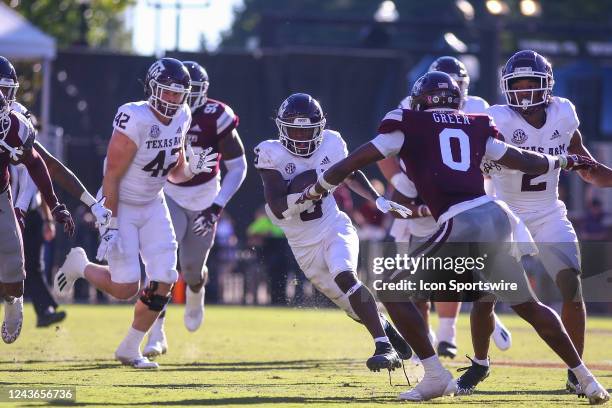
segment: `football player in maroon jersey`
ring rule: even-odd
[[[379,127],[379,135],[324,172],[315,184],[304,191],[298,202],[320,199],[321,195],[333,188],[355,171],[391,155],[399,155],[403,165],[403,169],[415,184],[425,203],[440,226],[439,230],[422,250],[421,255],[430,257],[432,249],[439,250],[444,242],[478,243],[473,247],[482,255],[484,250],[493,251],[487,272],[517,284],[511,303],[513,310],[533,326],[546,343],[554,350],[575,374],[591,403],[603,403],[609,399],[609,394],[584,365],[555,312],[538,301],[531,291],[521,264],[513,256],[525,258],[534,253],[535,245],[521,245],[516,254],[510,251],[513,237],[529,232],[502,202],[495,201],[485,194],[483,176],[480,170],[481,161],[486,158],[509,168],[519,170],[527,174],[543,174],[557,169],[576,170],[595,168],[599,164],[586,157],[575,155],[553,156],[517,149],[501,141],[499,133],[489,117],[485,115],[468,115],[460,112],[461,93],[457,84],[447,73],[429,71],[416,82],[412,91],[412,110],[397,109],[387,114]],[[451,379],[440,363],[427,336],[427,329],[420,314],[411,302],[384,302],[391,317],[423,363],[426,376],[413,390],[400,394],[400,399],[415,401],[427,400],[455,391],[449,386]],[[392,281],[403,274],[395,272],[388,278]],[[493,291],[498,296],[504,300],[509,294]],[[473,342],[483,341],[473,336]]]
[[[55,220],[64,225],[64,230],[71,236],[74,232],[74,223],[64,204],[60,204],[55,194],[45,163],[33,147],[35,136],[35,131],[31,124],[23,115],[11,110],[5,96],[0,91],[0,228],[2,235],[0,242],[0,295],[5,303],[4,319],[1,329],[1,337],[5,343],[12,343],[19,337],[23,320],[23,282],[25,278],[22,238],[13,209],[9,185],[9,164],[24,164],[39,189]]]

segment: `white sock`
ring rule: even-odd
[[[445,318],[441,317],[439,320],[439,325],[437,333],[438,342],[445,341],[454,345],[456,345],[456,318]]]
[[[433,373],[445,370],[436,354],[435,354],[430,357],[422,360],[420,361],[423,365],[425,372],[431,372]]]
[[[384,337],[380,337],[374,338],[374,341],[375,343],[379,342],[390,343],[390,342],[387,336],[382,336]]]
[[[579,382],[583,383],[584,382],[588,380],[588,377],[592,377],[592,374],[588,368],[587,368],[583,363],[578,366],[574,368],[571,368],[571,370],[575,375]]]
[[[474,355],[473,361],[478,364],[484,366],[488,367],[490,364],[489,360],[488,358],[483,360],[477,359]]]
[[[126,336],[124,342],[128,348],[140,350],[140,345],[145,336],[146,332],[140,331],[132,327],[130,327]]]
[[[153,325],[151,329],[156,329],[158,330],[163,329],[163,328],[165,321],[165,316],[161,317],[161,316],[157,318]],[[149,330],[151,331],[153,330]]]

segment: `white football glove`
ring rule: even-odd
[[[393,212],[399,215],[403,218],[407,218],[410,215],[412,215],[412,211],[409,209],[397,203],[387,199],[381,196],[376,199],[376,208],[383,213]]]
[[[96,220],[95,224],[96,228],[98,228],[102,231],[109,225],[112,215],[112,211],[104,206],[107,197],[103,197],[91,206],[90,209]]]
[[[209,147],[203,150],[198,154],[195,153],[191,145],[187,144],[185,149],[186,153],[186,157],[188,162],[190,171],[195,175],[202,173],[208,173],[212,172],[215,166],[217,161],[218,153],[211,153],[213,149]]]
[[[118,230],[117,222],[116,218],[112,217],[108,227],[101,235],[100,243],[98,249],[96,257],[97,260],[100,261],[108,260],[108,253],[115,247],[119,252],[123,252],[122,244]]]

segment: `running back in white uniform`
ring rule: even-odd
[[[170,171],[176,165],[191,119],[191,112],[185,103],[167,126],[160,122],[151,110],[146,101],[125,104],[120,107],[114,121],[114,129],[126,135],[138,146],[137,153],[119,185],[118,220],[121,247],[115,246],[109,251],[108,260],[112,281],[118,283],[131,283],[140,281],[139,253],[142,258],[149,280],[172,284],[179,277],[176,268],[177,258],[176,254],[177,244],[169,213],[162,190]]]
[[[352,317],[358,319],[348,300],[333,279],[340,273],[346,271],[356,272],[359,248],[359,243],[356,231],[347,215],[339,209],[333,196],[330,194],[301,214],[287,219],[278,219],[266,204],[266,213],[273,223],[281,228],[284,232],[300,267],[312,284]],[[326,129],[322,133],[323,137],[320,147],[309,157],[300,157],[292,154],[277,140],[267,140],[259,144],[255,149],[255,168],[279,171],[288,184],[297,175],[308,170],[314,169],[320,174],[348,155],[346,144],[338,132]]]
[[[537,243],[577,243],[577,237],[572,225],[567,218],[567,211],[564,203],[558,199],[559,170],[538,176],[527,175],[519,171],[511,170],[490,164],[487,169],[492,177],[497,196],[508,204],[515,214],[524,221]],[[566,154],[572,137],[579,126],[579,121],[573,104],[565,98],[554,97],[546,109],[546,123],[539,129],[534,128],[517,112],[505,105],[494,105],[487,110],[506,142],[517,147],[552,155]],[[580,269],[580,260],[577,245],[557,246],[557,252],[562,246],[563,254],[560,260],[546,260],[548,251],[540,249],[542,259],[549,273],[554,277],[559,270],[569,268]]]

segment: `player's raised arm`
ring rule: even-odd
[[[586,169],[578,170],[578,174],[584,181],[592,184],[598,187],[612,187],[612,169],[600,163],[597,167]],[[595,160],[591,154],[583,143],[582,136],[579,130],[576,130],[572,137],[568,149],[568,153],[584,156],[589,158]]]
[[[568,171],[592,169],[598,167],[598,163],[585,156],[575,155],[565,155],[553,156],[534,152],[517,148],[495,138],[488,138],[485,156],[490,159],[508,168],[518,170],[527,174],[537,175],[546,173],[558,168],[561,168]]]

